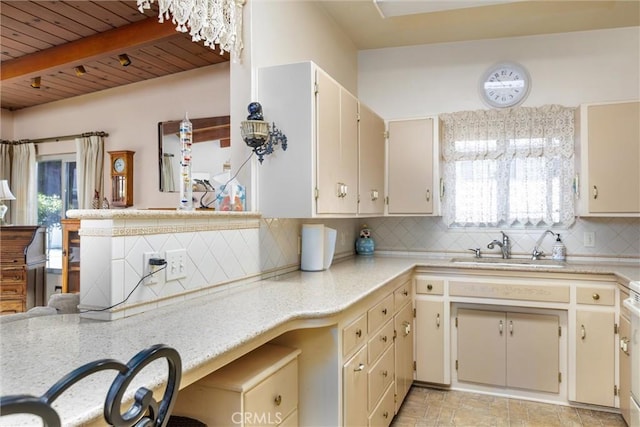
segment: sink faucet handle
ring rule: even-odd
[[[474,248],[467,249],[474,252],[475,256],[475,258],[481,258],[481,248],[478,247]]]

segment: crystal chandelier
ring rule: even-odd
[[[170,18],[176,26],[176,31],[189,32],[194,42],[203,41],[205,45],[214,49],[217,44],[222,52],[226,51],[231,53],[234,60],[239,60],[242,47],[242,10],[245,0],[158,0],[159,12],[159,22],[162,23]],[[149,9],[154,0],[137,0],[138,9],[143,13],[145,9]]]

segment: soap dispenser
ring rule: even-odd
[[[562,241],[561,242],[560,234],[557,234],[557,238],[555,244],[553,245],[552,252],[552,259],[556,261],[565,261],[566,257],[566,248]]]

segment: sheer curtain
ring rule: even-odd
[[[35,144],[31,143],[21,143],[11,146],[11,170],[9,182],[10,188],[16,198],[9,207],[8,213],[10,222],[14,224],[25,225],[36,225],[38,221],[37,208],[33,208],[37,206],[37,184],[36,177],[37,173],[36,152]]]
[[[93,135],[79,138],[76,138],[76,163],[77,175],[78,197],[78,209],[91,209],[94,197],[97,191],[99,201],[103,199],[104,193],[103,173],[104,167],[104,136]]]
[[[574,135],[574,109],[555,105],[534,108],[522,107],[504,110],[489,110],[467,111],[440,115],[443,125],[442,139],[443,175],[445,190],[442,209],[445,222],[450,226],[537,226],[570,225],[575,219],[575,204],[573,187],[575,174]]]

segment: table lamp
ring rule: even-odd
[[[8,207],[2,202],[5,200],[15,200],[16,198],[12,193],[9,187],[7,180],[0,180],[0,224],[4,224],[4,217],[8,209]]]

